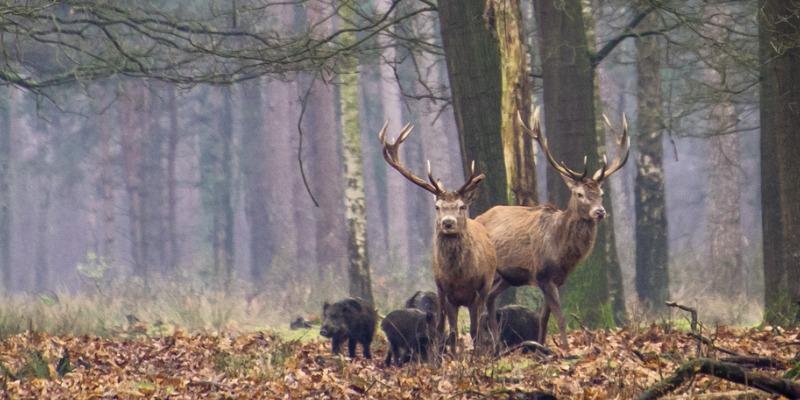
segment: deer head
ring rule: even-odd
[[[400,134],[394,142],[387,141],[386,132],[388,125],[388,120],[378,134],[383,147],[383,156],[387,163],[413,183],[434,195],[436,215],[435,229],[438,234],[446,236],[453,236],[460,235],[466,228],[468,213],[468,208],[475,196],[478,184],[485,178],[485,174],[476,174],[473,160],[471,167],[471,172],[469,177],[463,185],[457,191],[449,191],[444,188],[441,181],[433,177],[429,160],[427,164],[428,181],[416,176],[401,164],[399,158],[399,147],[408,137],[413,129],[413,125],[407,124],[401,129]]]
[[[571,191],[571,195],[568,207],[569,210],[573,210],[582,219],[599,221],[606,217],[606,211],[602,205],[603,199],[602,184],[604,180],[619,170],[627,161],[629,154],[630,140],[627,133],[627,120],[624,113],[622,119],[622,132],[617,141],[617,149],[614,160],[609,164],[604,154],[600,168],[590,177],[588,176],[587,157],[584,156],[582,174],[571,169],[563,162],[557,162],[549,148],[547,140],[541,131],[540,122],[540,111],[537,106],[533,115],[533,128],[528,128],[518,112],[518,118],[524,130],[538,142],[549,163],[561,176]],[[604,122],[611,128],[610,122],[607,117],[603,114]]]

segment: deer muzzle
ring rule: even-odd
[[[599,220],[603,220],[607,215],[606,211],[603,207],[599,207],[592,210],[591,215],[594,218],[599,221]]]

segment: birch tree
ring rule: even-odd
[[[360,138],[359,103],[359,89],[358,82],[359,76],[358,63],[355,57],[344,59],[339,71],[341,83],[340,90],[340,101],[342,120],[345,189],[344,193],[345,217],[348,236],[348,265],[349,291],[350,295],[362,298],[371,303],[373,302],[371,283],[369,260],[367,252],[366,221],[366,205],[363,176]],[[345,27],[352,26],[350,21],[355,15],[354,5],[346,5],[342,18],[342,22]],[[357,40],[355,32],[343,33],[341,40],[347,43],[353,43]]]

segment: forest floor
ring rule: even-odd
[[[383,367],[386,345],[381,335],[373,343],[373,360],[349,359],[331,354],[329,343],[321,340],[316,329],[292,332],[293,338],[284,334],[261,332],[242,334],[189,334],[177,328],[154,335],[150,327],[136,324],[110,337],[80,336],[53,336],[41,333],[27,333],[9,336],[0,341],[0,399],[125,399],[132,398],[193,399],[197,398],[282,399],[316,398],[435,399],[533,398],[531,391],[550,392],[558,398],[601,399],[630,399],[672,374],[679,365],[696,356],[698,342],[686,332],[664,324],[608,330],[578,330],[570,333],[571,348],[567,355],[554,348],[551,355],[516,352],[500,357],[476,357],[465,351],[460,358],[444,360],[440,366],[410,363],[403,367]],[[768,357],[784,362],[780,368],[759,370],[763,374],[781,378],[790,369],[797,373],[800,348],[800,329],[762,328],[736,329],[721,327],[703,334],[714,346],[746,355]],[[672,398],[698,398],[711,393],[723,394],[723,398],[775,398],[762,391],[716,378],[704,376],[690,381],[671,393]],[[725,354],[714,351],[707,357],[722,358]]]

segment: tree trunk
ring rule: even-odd
[[[640,304],[647,310],[656,313],[664,310],[664,303],[669,297],[668,280],[668,251],[664,172],[663,163],[663,126],[661,118],[662,108],[660,69],[661,47],[656,36],[636,38],[638,79],[637,98],[638,107],[637,128],[638,136],[636,142],[638,154],[636,158],[635,202],[636,228],[636,290]],[[654,27],[657,22],[657,16],[652,14],[643,21],[649,27]]]
[[[767,0],[761,3],[759,18],[761,73],[761,89],[760,93],[761,111],[762,210],[765,289],[765,321],[770,323],[797,322],[800,317],[800,262],[800,181],[796,176],[800,163],[797,151],[800,145],[800,136],[796,131],[800,123],[800,86],[800,46],[796,40],[800,35],[800,6],[791,2]]]
[[[568,0],[561,2],[550,0],[539,0],[534,3],[540,38],[538,49],[542,61],[544,116],[544,126],[550,148],[559,161],[563,160],[569,166],[574,169],[580,169],[584,155],[589,154],[597,149],[597,140],[595,132],[593,72],[589,58],[586,34],[579,0]],[[548,200],[562,208],[566,205],[570,197],[570,193],[559,174],[553,168],[547,168]]]
[[[120,99],[120,113],[121,145],[123,160],[123,171],[126,191],[128,199],[128,218],[129,222],[131,258],[134,274],[148,282],[148,269],[144,258],[143,245],[143,226],[142,221],[143,217],[141,188],[142,182],[141,174],[143,129],[144,124],[140,116],[147,104],[147,97],[145,88],[138,84],[126,82],[126,95]]]
[[[507,183],[509,204],[529,206],[535,205],[538,201],[535,164],[534,159],[533,142],[523,131],[520,125],[518,115],[530,126],[532,94],[532,84],[529,77],[528,50],[525,41],[523,18],[519,0],[492,0],[486,5],[491,7],[485,16],[486,23],[493,24],[500,51],[502,92],[501,93],[501,134]],[[506,290],[498,299],[499,305],[512,304],[517,302],[517,288],[511,288]]]
[[[551,150],[558,159],[575,169],[580,169],[585,154],[597,154],[598,146],[594,115],[594,72],[591,65],[580,0],[568,0],[562,3],[548,0],[534,2],[540,36],[539,51],[542,60],[545,130]],[[604,226],[599,229],[593,253],[572,273],[563,290],[564,308],[566,313],[577,309],[584,323],[594,325],[614,323],[607,320],[610,303],[607,268],[612,268],[607,263],[611,255],[606,253],[609,248]],[[548,168],[547,186],[549,200],[560,207],[565,207],[570,197],[570,192],[559,174],[553,168]],[[601,222],[601,225],[611,225],[611,219]]]
[[[11,89],[3,86],[0,90],[0,281],[0,290],[7,294],[11,288],[12,270],[10,249],[11,235],[11,168],[12,164],[11,151]]]
[[[371,285],[370,268],[367,250],[365,198],[361,153],[359,110],[359,87],[358,82],[359,76],[357,60],[351,57],[345,60],[340,71],[341,86],[340,101],[342,120],[345,189],[344,193],[345,215],[348,238],[348,264],[349,292],[351,296],[359,297],[370,303],[374,302]],[[342,35],[342,41],[346,43],[353,43],[356,39],[355,32],[349,32]],[[343,29],[352,28],[348,19],[353,15],[342,15]],[[344,7],[343,12],[349,13],[353,10]]]
[[[233,180],[231,169],[232,163],[231,141],[232,137],[232,110],[229,88],[207,88],[200,95],[205,95],[198,112],[206,113],[210,110],[217,111],[197,117],[198,125],[209,128],[201,129],[201,152],[200,156],[201,182],[204,210],[211,220],[210,229],[208,233],[212,251],[212,264],[215,276],[222,280],[224,289],[228,287],[231,281],[234,258],[233,237],[233,208],[231,199]],[[219,100],[206,102],[206,98]],[[215,120],[213,116],[218,114],[219,118]],[[214,121],[219,125],[214,129]]]
[[[531,114],[532,86],[529,76],[528,55],[525,41],[522,15],[519,0],[491,0],[495,30],[500,50],[502,91],[501,96],[501,130],[507,185],[510,190],[508,204],[531,206],[538,202],[534,160],[533,141],[523,133],[517,114],[519,113],[523,121],[529,123]]]
[[[264,151],[268,148],[266,134],[264,128],[264,103],[262,97],[263,86],[260,80],[256,80],[240,86],[243,106],[242,115],[242,128],[240,166],[242,172],[244,183],[245,216],[249,227],[250,239],[249,245],[250,259],[249,275],[253,283],[257,285],[263,282],[271,264],[275,248],[275,242],[270,233],[270,229],[268,191],[266,179],[268,171],[265,165]]]
[[[39,192],[41,197],[38,206],[38,216],[36,238],[36,257],[34,275],[34,286],[35,290],[40,291],[46,289],[49,283],[49,267],[48,262],[49,250],[49,217],[51,205],[52,179],[48,176],[43,178],[43,185]]]
[[[178,244],[177,223],[177,191],[176,168],[177,149],[180,138],[180,133],[178,123],[178,108],[176,102],[175,88],[172,84],[167,87],[167,102],[166,107],[168,114],[169,122],[169,126],[167,134],[167,149],[166,153],[167,169],[167,216],[166,220],[167,228],[167,267],[171,270],[175,270],[178,266],[180,262],[180,256]]]
[[[471,207],[471,214],[477,215],[493,206],[507,203],[508,197],[501,131],[501,72],[500,51],[492,32],[486,28],[483,22],[484,0],[443,0],[438,3],[440,27],[446,58],[456,124],[461,142],[463,168],[467,172],[472,161],[476,162],[476,170],[486,174],[479,196]]]
[[[230,85],[221,88],[223,100],[219,131],[222,148],[220,192],[218,194],[219,198],[220,216],[223,226],[218,233],[222,251],[222,274],[227,291],[233,278],[233,271],[235,263],[233,194],[234,187],[232,146],[233,142],[233,122],[232,97]]]
[[[380,143],[372,132],[378,132],[385,120],[390,118],[383,113],[383,102],[385,94],[381,91],[382,81],[380,71],[381,64],[379,57],[369,57],[367,61],[362,58],[362,63],[374,67],[362,69],[360,77],[360,101],[362,105],[360,112],[361,127],[364,133],[361,137],[361,143],[365,188],[367,220],[368,251],[373,275],[386,275],[389,258],[387,236],[387,202],[388,194],[385,188],[386,172],[385,163],[382,156]],[[382,291],[378,289],[376,293]]]
[[[100,153],[100,162],[99,191],[101,196],[102,220],[103,233],[102,242],[98,255],[104,258],[108,262],[112,263],[115,256],[115,215],[114,192],[113,178],[114,172],[114,159],[112,149],[112,139],[113,131],[109,122],[113,110],[109,109],[103,113],[96,116],[98,129]]]
[[[149,104],[145,115],[147,126],[143,143],[143,161],[141,167],[142,184],[140,190],[142,198],[143,250],[144,261],[149,267],[157,271],[162,272],[166,263],[165,209],[167,205],[165,193],[165,170],[163,164],[165,157],[165,145],[166,129],[162,125],[165,105],[163,101],[162,90],[163,84],[153,82],[149,84],[148,93]]]

